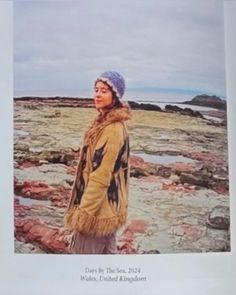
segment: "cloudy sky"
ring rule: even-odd
[[[14,5],[14,83],[15,95],[22,93],[26,94],[35,91],[46,91],[57,90],[58,95],[66,90],[74,90],[80,95],[87,89],[91,91],[94,79],[102,72],[106,70],[116,70],[124,75],[128,91],[160,92],[186,94],[204,93],[213,94],[224,97],[225,91],[223,0],[218,0],[121,0],[117,1],[105,0],[80,0],[72,1],[68,0],[60,1],[55,0],[41,1],[23,1],[17,0]]]

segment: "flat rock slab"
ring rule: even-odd
[[[157,155],[180,155],[196,160],[189,164],[177,163],[158,167],[152,163],[147,163],[138,157],[132,157],[133,172],[139,179],[132,177],[130,183],[130,191],[127,223],[118,233],[118,247],[119,253],[144,253],[148,254],[157,253],[184,253],[230,251],[229,224],[229,198],[227,188],[228,173],[227,166],[228,155],[227,140],[227,131],[225,127],[208,125],[205,120],[173,113],[169,114],[162,112],[135,110],[132,119],[128,124],[131,148],[131,154],[142,153]],[[96,114],[96,110],[69,106],[53,105],[48,106],[42,102],[36,105],[29,104],[25,105],[14,103],[14,168],[14,175],[18,183],[26,181],[44,183],[46,187],[34,186],[26,189],[29,199],[41,197],[42,201],[51,201],[46,207],[44,203],[21,204],[22,198],[15,201],[16,246],[14,250],[18,253],[30,253],[41,251],[48,253],[67,253],[67,236],[63,228],[63,218],[68,197],[66,192],[60,191],[59,187],[69,190],[74,179],[75,170],[72,164],[76,158],[76,154],[68,152],[67,157],[63,157],[63,151],[77,150],[81,144],[83,134]],[[201,187],[197,188],[197,184],[204,185],[204,179],[210,172],[213,182],[209,182],[211,189]],[[215,168],[208,171],[203,165],[210,165]],[[216,182],[221,186],[213,190]],[[195,174],[198,169],[201,173]]]
[[[14,174],[14,175],[18,181],[37,181],[45,183],[50,186],[63,186],[66,188],[70,187],[72,182],[73,182],[74,178],[73,176],[67,173],[67,166],[63,164],[42,164],[44,165],[30,167],[23,169],[15,169]]]
[[[152,182],[148,182],[143,179],[138,179],[132,178],[131,182],[129,206],[128,222],[139,218],[146,222],[148,226],[145,233],[140,233],[136,237],[138,252],[158,250],[161,253],[207,252],[216,252],[229,250],[229,238],[227,229],[221,231],[208,227],[208,216],[212,216],[219,212],[219,208],[226,208],[221,213],[225,218],[225,222],[227,222],[226,212],[229,205],[228,197],[219,194],[214,191],[208,189],[194,190],[187,190],[183,189],[178,191],[172,191],[166,190],[160,185],[161,181]]]

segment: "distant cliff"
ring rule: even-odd
[[[209,107],[220,109],[226,109],[226,101],[225,101],[218,97],[214,95],[215,96],[211,96],[203,94],[201,95],[195,96],[191,101],[187,101],[183,102],[184,104],[195,105]]]

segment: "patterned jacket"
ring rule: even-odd
[[[75,180],[73,185],[71,197],[65,217],[66,225],[72,229],[93,236],[105,236],[114,232],[125,223],[127,214],[128,200],[129,172],[129,139],[126,127],[124,121],[130,119],[130,110],[129,106],[124,104],[122,108],[111,109],[103,122],[95,121],[90,129],[95,136],[90,136],[83,144],[77,169]]]

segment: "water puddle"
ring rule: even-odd
[[[144,159],[145,162],[149,162],[157,164],[166,165],[173,164],[177,162],[188,163],[196,163],[196,160],[194,160],[190,158],[185,157],[181,155],[176,156],[172,155],[157,155],[142,153],[137,153],[132,155],[138,156]]]
[[[26,206],[36,205],[49,206],[51,205],[51,201],[47,200],[38,200],[29,198],[25,198],[20,196],[16,196],[17,199],[19,199],[20,204]]]

